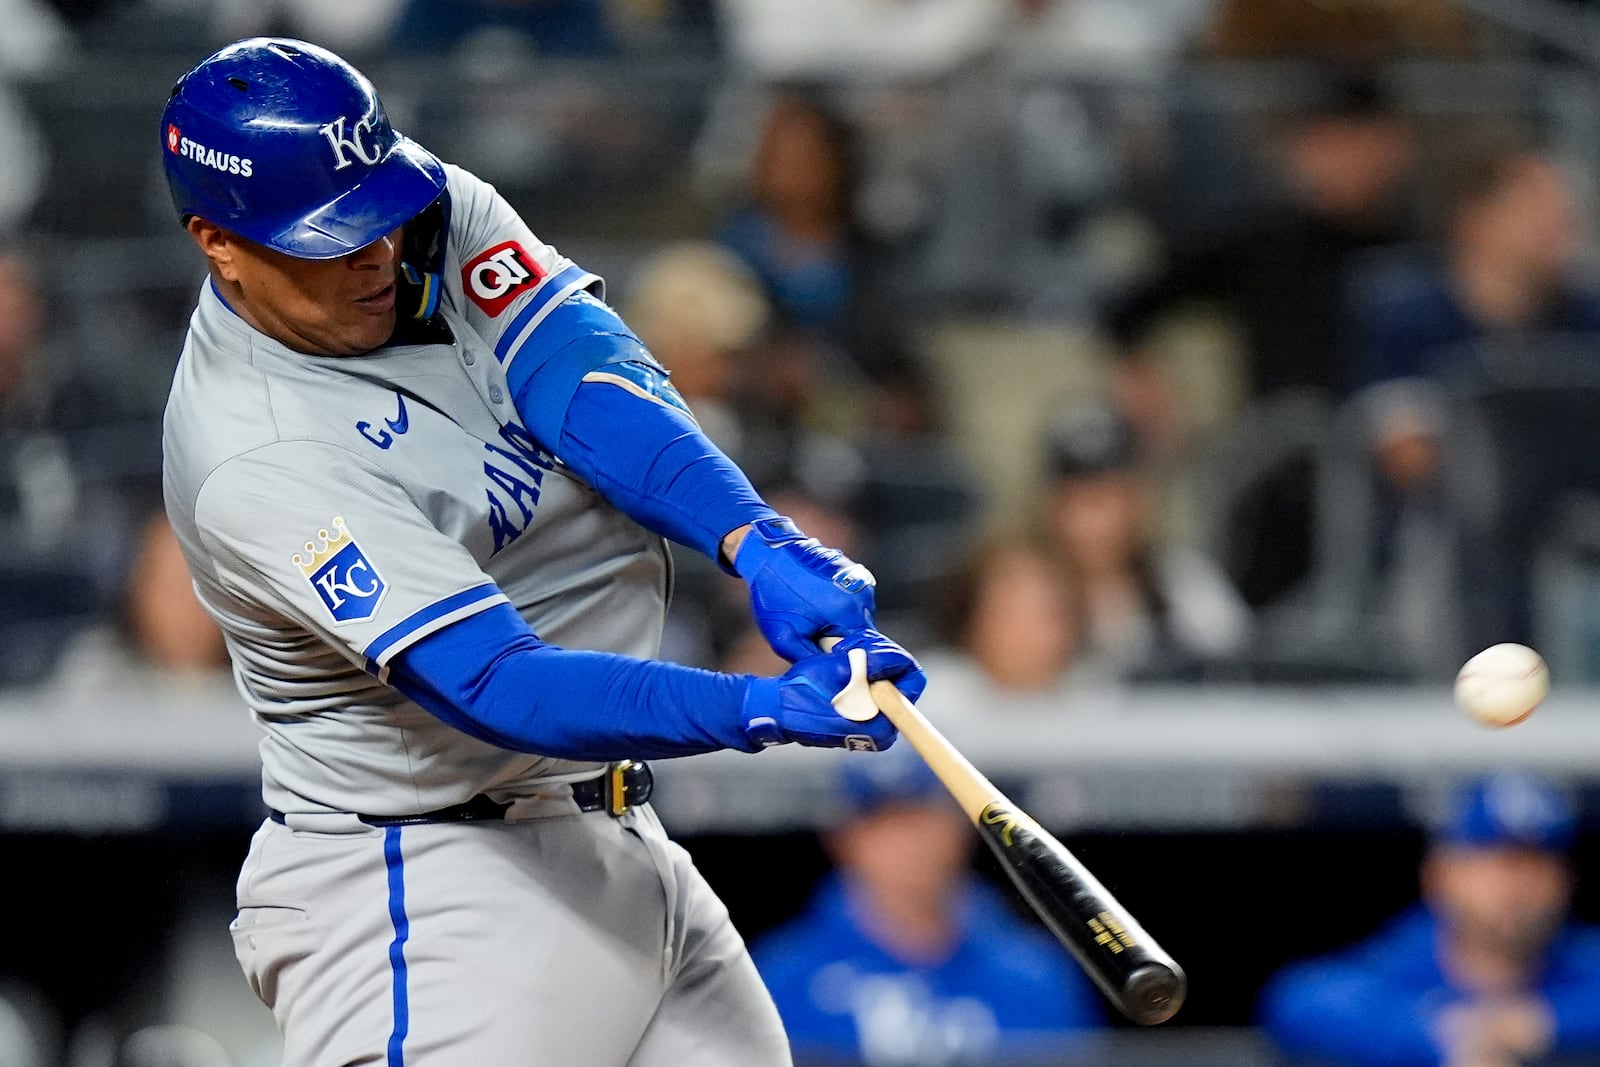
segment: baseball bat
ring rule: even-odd
[[[966,759],[891,682],[879,680],[869,685],[872,702],[896,727],[943,783],[1030,906],[1114,1005],[1136,1024],[1155,1025],[1170,1019],[1183,1004],[1187,985],[1183,970],[1075,856],[1052,835],[1023,812]],[[859,718],[860,712],[848,713],[845,693],[835,703],[846,717]]]

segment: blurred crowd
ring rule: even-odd
[[[549,240],[610,278],[610,296],[674,376],[710,433],[806,531],[860,556],[878,575],[885,623],[934,656],[948,693],[984,692],[988,705],[1047,703],[1064,687],[1137,681],[1400,681],[1443,677],[1470,651],[1502,639],[1540,642],[1567,679],[1600,675],[1600,624],[1585,604],[1600,532],[1600,466],[1582,444],[1600,299],[1586,273],[1594,173],[1560,84],[1560,44],[1443,0],[1137,0],[917,0],[784,4],[739,0],[388,0],[365,4],[4,0],[0,76],[0,387],[0,630],[0,679],[38,682],[89,634],[75,665],[118,656],[184,670],[219,664],[161,528],[154,436],[192,274],[149,188],[149,139],[123,132],[101,154],[131,164],[123,181],[87,178],[63,99],[73,70],[179,71],[210,44],[253,32],[297,32],[367,61],[407,130],[498,182]],[[687,559],[665,654],[702,665],[760,665],[740,601],[717,571]],[[1516,98],[1461,99],[1488,71],[1516,85]],[[1542,0],[1538,12],[1578,18],[1582,7]]]
[[[171,79],[225,41],[256,33],[293,33],[343,51],[372,74],[404,131],[497,183],[544,239],[608,278],[608,297],[671,373],[701,423],[779,510],[875,571],[884,628],[924,655],[933,717],[1066,715],[1077,693],[1146,682],[1433,682],[1483,645],[1516,639],[1541,647],[1563,681],[1600,681],[1600,461],[1592,430],[1600,394],[1600,292],[1590,274],[1600,106],[1581,32],[1599,15],[1578,0],[1483,3],[1410,0],[0,0],[0,686],[121,685],[133,670],[186,679],[226,669],[220,637],[195,600],[160,504],[159,414],[199,275],[158,189],[156,115]],[[804,918],[756,954],[814,1051],[884,1065],[949,1063],[1104,1019],[1068,963],[1002,918],[918,769],[840,786],[851,827],[828,838],[839,871]],[[1353,1006],[1406,989],[1439,1007],[1421,1040],[1453,1066],[1509,1064],[1554,1048],[1565,1001],[1529,989],[1529,962],[1552,945],[1569,888],[1559,812],[1525,842],[1482,792],[1442,835],[1423,875],[1428,906],[1386,935],[1414,950],[1433,926],[1463,915],[1463,955],[1375,979],[1351,976],[1385,947],[1292,973],[1271,987],[1263,1017],[1287,1051],[1359,1062],[1301,1003],[1341,981]],[[663,656],[726,669],[777,671],[731,578],[683,551]],[[1496,877],[1456,874],[1470,848],[1555,855],[1505,878],[1506,894],[1550,898],[1522,965],[1487,960],[1463,884]],[[1027,980],[1003,1006],[978,1002],[998,945]],[[1045,1004],[1040,985],[1077,991]],[[1469,1007],[1480,986],[1497,1007]]]

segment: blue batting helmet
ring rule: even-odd
[[[419,214],[442,194],[446,181],[442,162],[421,146],[393,130],[371,82],[343,59],[320,47],[290,39],[256,38],[234,43],[212,55],[175,83],[162,117],[164,168],[179,217],[199,216],[259,244],[301,259],[331,259],[363,248]]]
[[[1462,783],[1454,793],[1448,817],[1436,830],[1436,840],[1441,843],[1475,848],[1520,847],[1560,852],[1570,848],[1576,833],[1576,813],[1566,796],[1550,781],[1527,772],[1501,771]]]

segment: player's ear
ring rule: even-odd
[[[236,280],[234,261],[234,244],[229,233],[221,227],[198,216],[191,216],[186,223],[188,233],[224,280],[232,281]]]

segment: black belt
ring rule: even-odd
[[[630,808],[647,802],[653,790],[653,773],[644,762],[622,761],[598,777],[570,784],[572,798],[582,812],[605,811],[615,817],[623,816]],[[356,818],[370,825],[382,827],[453,822],[502,821],[513,804],[494,801],[486,795],[480,794],[463,803],[414,815],[384,816],[357,814]],[[286,824],[286,814],[272,809],[268,816],[275,822]]]

